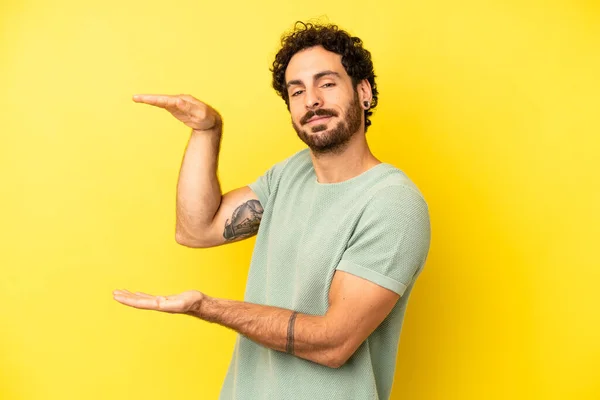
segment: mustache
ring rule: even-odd
[[[339,115],[334,110],[326,109],[316,109],[318,110],[308,112],[302,117],[300,121],[301,125],[303,125],[307,123],[309,119],[310,119],[315,116],[329,116],[336,117]]]

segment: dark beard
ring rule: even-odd
[[[312,135],[295,124],[292,119],[293,126],[298,136],[312,151],[315,154],[321,155],[326,154],[339,154],[346,148],[348,143],[352,137],[361,127],[361,118],[363,114],[363,110],[359,104],[358,93],[355,91],[353,100],[351,101],[345,114],[345,118],[328,132],[320,135],[316,134],[326,129],[326,125],[316,125],[310,128]],[[323,110],[320,113],[318,109],[315,113],[305,115],[301,120],[301,123],[314,115],[330,115],[337,116],[334,110]]]

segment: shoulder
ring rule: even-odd
[[[297,177],[309,174],[313,166],[311,157],[307,148],[294,153],[271,167],[273,183],[282,181],[287,182],[291,181],[297,183],[301,181]]]
[[[310,162],[310,156],[305,154],[304,150],[301,150],[271,165],[266,171],[259,179],[266,179],[270,182],[274,182],[279,180],[283,174],[292,169],[298,169],[298,166],[304,165],[306,163],[305,159],[308,158],[308,162]]]
[[[401,170],[391,164],[383,163],[381,166],[381,172],[376,183],[370,188],[367,203],[367,208],[386,208],[407,209],[415,207],[422,208],[427,211],[428,205],[424,196],[415,183]]]
[[[313,165],[307,148],[302,150],[298,151],[289,156],[273,165],[270,169],[274,169],[280,172],[287,169],[297,169],[307,165]]]
[[[303,167],[308,166],[312,166],[312,159],[311,159],[309,150],[310,149],[306,148],[301,150],[294,153],[290,156],[284,160],[290,167],[295,168]]]

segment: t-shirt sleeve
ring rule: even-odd
[[[430,224],[428,207],[425,201],[417,191],[407,186],[395,185],[378,190],[366,206],[358,221],[337,269],[363,278],[402,295],[424,266],[430,245]]]
[[[289,158],[275,164],[264,173],[255,181],[247,186],[257,195],[257,196],[263,208],[266,207],[269,198],[281,176],[282,171],[289,160]]]

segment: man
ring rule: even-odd
[[[401,326],[409,294],[424,265],[429,248],[430,230],[427,203],[407,176],[392,165],[380,162],[369,150],[365,136],[378,95],[370,54],[359,40],[334,26],[299,23],[284,39],[272,67],[274,87],[289,109],[294,129],[308,147],[275,165],[253,183],[222,195],[216,173],[223,119],[212,107],[190,96],[134,95],[135,101],[164,108],[192,129],[180,173],[177,191],[177,216],[176,241],[185,246],[203,248],[230,243],[258,234],[251,262],[244,302],[213,298],[194,290],[171,296],[157,296],[120,290],[114,292],[115,300],[137,308],[187,314],[234,329],[240,333],[221,393],[221,399],[389,399]]]

